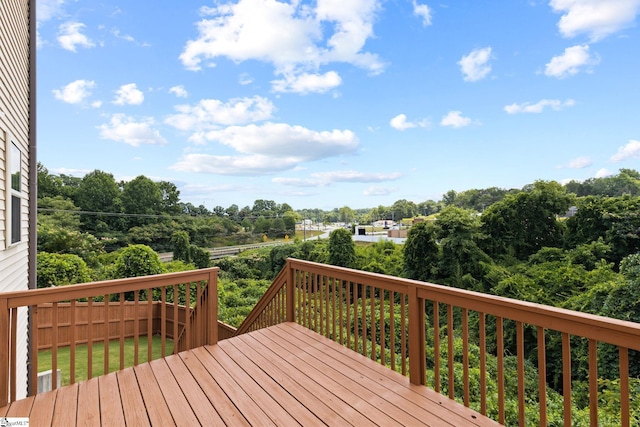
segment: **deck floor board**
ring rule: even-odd
[[[426,387],[411,385],[407,378],[299,325],[285,323],[222,341],[215,345],[201,347],[19,401],[0,409],[0,416],[7,414],[18,417],[29,417],[33,425],[203,425],[326,425],[333,426],[358,425],[490,426],[498,424]]]

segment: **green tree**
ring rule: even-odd
[[[556,218],[557,215],[566,212],[572,200],[561,185],[555,182],[536,181],[529,190],[507,195],[504,199],[488,207],[482,216],[482,232],[489,237],[483,241],[483,250],[492,257],[510,255],[522,260],[526,259],[543,247],[562,246],[562,226]]]
[[[143,175],[141,175],[126,183],[125,182],[121,196],[124,212],[130,215],[139,215],[135,217],[129,217],[127,222],[130,227],[143,225],[157,222],[157,218],[149,217],[144,217],[144,215],[160,215],[163,211],[164,203],[159,185]]]
[[[124,278],[135,277],[159,274],[164,272],[163,266],[157,253],[149,247],[145,245],[138,244],[132,245],[122,249],[115,263],[114,278]]]
[[[191,262],[189,251],[190,240],[187,231],[177,231],[173,233],[171,240],[173,256],[173,260],[181,260],[187,263]]]
[[[435,223],[436,236],[440,243],[441,255],[439,273],[445,283],[478,291],[486,291],[480,284],[483,273],[482,267],[483,263],[490,263],[491,259],[477,244],[483,237],[480,231],[481,223],[476,211],[459,208],[455,206],[448,206],[441,211]]]
[[[161,211],[166,214],[171,215],[176,215],[180,213],[181,209],[179,201],[180,192],[177,189],[176,185],[168,181],[161,181],[157,183],[159,189],[161,193],[162,202],[162,206]]]
[[[91,273],[85,262],[81,258],[76,255],[70,254],[63,254],[40,252],[37,257],[37,287],[40,288],[90,282],[91,280]]]
[[[355,244],[351,234],[347,229],[339,228],[334,230],[330,233],[328,251],[329,255],[328,260],[329,264],[345,267],[354,268],[356,264]]]
[[[436,230],[434,225],[429,222],[421,222],[412,226],[408,233],[407,239],[404,246],[403,258],[404,262],[404,273],[407,278],[425,281],[429,281],[437,277],[438,266],[440,258],[439,249],[436,240]]]
[[[113,175],[99,170],[95,170],[84,177],[81,182],[77,191],[76,204],[81,210],[89,213],[82,216],[81,219],[84,230],[96,234],[101,234],[114,229],[122,229],[122,225],[121,218],[113,215],[121,212],[120,189],[113,176]],[[99,213],[112,214],[110,215],[100,215]]]

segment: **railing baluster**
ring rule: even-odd
[[[185,286],[185,321],[186,345],[186,349],[192,349],[191,340],[191,329],[189,320],[191,316],[191,283],[186,283]],[[163,316],[164,319],[164,313]]]
[[[346,296],[346,343],[347,348],[352,348],[351,345],[351,300],[352,296],[351,287],[351,282],[344,282]]]
[[[376,300],[375,296],[376,288],[372,286],[368,288],[370,293],[369,296],[369,309],[371,312],[371,360],[377,360],[376,353],[377,348],[376,339],[377,330],[376,323],[376,305],[375,300]]]
[[[439,303],[435,300],[433,303],[433,317],[434,339],[434,390],[440,393],[441,386],[440,363],[440,331],[439,308]]]
[[[88,327],[87,338],[87,375],[87,379],[92,379],[93,353],[93,297],[89,297],[87,304]]]
[[[70,303],[70,369],[70,383],[73,384],[75,383],[76,341],[76,301],[74,298]]]
[[[370,306],[371,328],[371,360],[376,360],[376,351],[377,347],[376,342],[376,337],[377,333],[376,329],[375,306],[375,293],[376,287],[369,287],[370,293]]]
[[[312,280],[313,304],[313,331],[319,332],[320,328],[318,324],[318,310],[319,304],[318,300],[319,294],[319,279],[318,281],[319,274],[315,273]]]
[[[386,336],[384,316],[385,298],[385,290],[380,288],[379,293],[379,311],[380,333],[380,360],[382,365],[386,366]]]
[[[366,311],[366,285],[362,284],[361,307],[361,312],[362,334],[362,355],[366,357],[367,349],[367,327],[366,316],[367,318]]]
[[[525,368],[524,364],[525,360],[524,349],[524,327],[522,322],[516,322],[517,357],[517,366],[518,388],[518,410],[519,426],[525,426]]]
[[[344,281],[338,281],[338,287],[339,291],[338,300],[339,323],[339,336],[341,345],[345,345],[344,341],[343,324],[344,326],[343,317],[343,308],[344,286]]]
[[[358,319],[358,292],[359,292],[357,283],[352,283],[353,287],[353,303],[354,311],[353,315],[354,329],[354,351],[359,352],[359,342]]]
[[[391,365],[391,369],[395,371],[396,369],[396,364],[395,333],[395,293],[392,289],[389,296],[390,305],[389,309],[390,313],[390,332],[389,330],[390,338],[390,351]]]
[[[597,342],[594,340],[589,340],[589,391],[590,413],[590,425],[597,427],[598,423],[598,378],[597,355]]]
[[[486,371],[486,317],[485,313],[480,312],[478,313],[479,319],[479,328],[480,364],[480,410],[481,414],[486,415],[487,411],[487,394]]]
[[[11,401],[16,401],[17,375],[17,335],[18,313],[18,308],[11,308],[11,338],[10,366],[10,381],[11,397]]]
[[[453,312],[453,308],[449,303],[447,306],[447,340],[448,348],[447,352],[448,368],[448,394],[450,399],[454,399],[455,395],[455,386],[454,363],[454,335]]]
[[[563,409],[564,427],[571,427],[572,424],[571,419],[571,391],[572,387],[571,382],[571,359],[570,336],[566,333],[562,333],[562,347],[563,381],[563,388],[564,402]]]
[[[180,345],[179,324],[179,290],[178,285],[173,285],[173,319],[172,323],[173,337],[174,343],[173,354],[177,354],[180,350],[179,345]]]
[[[103,339],[103,375],[109,374],[109,349],[110,327],[110,315],[109,310],[110,306],[109,299],[110,299],[108,294],[104,295],[103,313],[104,325],[105,331]]]
[[[147,362],[152,361],[152,347],[153,325],[153,296],[152,289],[148,287],[147,292]]]
[[[505,424],[505,394],[504,371],[504,342],[503,319],[502,317],[496,317],[497,360],[498,393],[498,398],[499,424]]]
[[[137,366],[139,363],[139,291],[134,291],[134,318],[133,322],[134,334],[134,366]]]
[[[120,299],[119,304],[119,314],[120,320],[119,318],[120,352],[120,364],[119,369],[122,370],[124,369],[124,339],[125,333],[124,329],[125,325],[124,319],[125,315],[124,310],[124,292],[121,292],[119,296]]]
[[[0,407],[4,407],[10,402],[9,397],[9,379],[8,375],[10,344],[11,346],[9,325],[10,319],[10,311],[8,307],[8,301],[4,298],[0,298],[0,379]]]
[[[462,310],[462,324],[463,334],[462,338],[463,350],[463,393],[464,405],[469,407],[470,403],[469,369],[469,346],[468,315],[468,311],[466,308]]]
[[[323,280],[325,291],[325,310],[324,314],[325,318],[325,335],[328,339],[330,336],[330,317],[331,319],[330,312],[330,288],[329,283],[330,277],[324,276]]]
[[[316,291],[318,295],[319,305],[318,303],[319,310],[316,310],[316,314],[318,315],[319,319],[318,331],[320,335],[325,335],[325,323],[323,318],[324,312],[324,276],[319,274],[317,276],[317,286]]]
[[[401,327],[402,331],[401,338],[401,348],[402,374],[406,376],[407,374],[407,365],[406,361],[407,357],[407,348],[406,344],[407,328],[406,321],[407,317],[406,306],[406,299],[407,295],[403,293],[401,296]]]
[[[52,305],[52,369],[52,390],[57,389],[57,381],[58,377],[57,372],[57,362],[58,340],[58,303],[54,302]]]
[[[546,386],[546,349],[545,330],[541,327],[537,327],[538,364],[538,385],[539,409],[540,427],[546,427],[547,423]]]
[[[336,317],[336,280],[333,276],[331,279],[331,287],[332,309],[332,339],[337,342],[336,327],[337,320]]]
[[[630,427],[630,410],[629,387],[629,358],[628,349],[623,347],[619,347],[620,382],[620,396],[621,418],[621,423],[622,427]]]
[[[161,297],[161,303],[160,307],[161,315],[160,325],[161,333],[160,335],[161,339],[161,357],[165,358],[166,354],[166,324],[167,320],[166,307],[167,302],[166,295],[166,287],[160,287]],[[187,322],[188,316],[185,315],[185,325]],[[184,338],[188,339],[188,335]]]
[[[38,361],[39,332],[39,322],[38,305],[34,305],[30,307],[30,314],[32,318],[31,323],[31,327],[33,328],[30,346],[31,373],[32,371],[29,393],[30,397],[36,395],[38,390],[37,383]]]

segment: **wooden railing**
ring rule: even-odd
[[[100,337],[104,346],[103,373],[110,372],[109,345],[115,335],[119,341],[119,368],[123,369],[125,362],[125,338],[127,334],[127,322],[133,329],[134,348],[133,365],[139,364],[139,354],[143,351],[138,340],[144,330],[147,335],[146,361],[152,358],[152,334],[159,329],[154,324],[154,310],[159,310],[160,354],[165,357],[168,337],[184,336],[184,342],[173,346],[173,352],[177,352],[181,346],[191,348],[207,344],[215,344],[218,339],[217,304],[217,267],[199,270],[141,277],[0,294],[0,408],[16,399],[17,341],[26,337],[17,337],[20,307],[28,307],[33,325],[38,325],[39,309],[40,304],[51,304],[51,363],[53,388],[57,385],[58,349],[62,346],[69,346],[69,374],[71,383],[76,382],[76,345],[82,341],[96,343],[94,335]],[[39,344],[37,333],[33,333],[29,344],[31,371],[29,394],[37,393],[38,353]],[[184,301],[189,301],[192,287],[196,293],[196,304],[182,307],[184,326],[179,330],[180,307],[167,301],[179,301],[181,290],[185,292]],[[68,332],[68,336],[60,341],[58,323],[60,318],[61,306],[69,306]],[[93,345],[87,345],[87,378],[93,377]],[[77,307],[86,305],[86,318],[76,319]],[[141,327],[139,316],[146,309],[146,327]],[[126,306],[134,307],[128,314]]]
[[[630,401],[639,406],[640,392],[637,388],[630,389],[629,363],[630,351],[640,351],[640,324],[618,320],[438,285],[304,261],[289,259],[286,266],[246,320],[237,330],[238,334],[286,321],[295,321],[359,353],[410,377],[411,384],[424,384],[505,424],[525,425],[528,418],[532,425],[545,426],[551,424],[549,406],[560,405],[563,425],[571,427],[574,408],[572,384],[576,379],[578,368],[586,370],[588,423],[593,426],[599,425],[599,398],[605,399],[599,389],[598,362],[602,363],[599,353],[606,353],[610,364],[611,348],[615,348],[619,375],[611,382],[619,386],[617,397],[618,412],[612,422],[610,413],[604,422],[627,427],[640,421],[630,417]],[[560,371],[558,391],[550,390],[548,378],[551,363]],[[504,404],[516,396],[517,404],[509,409]],[[585,352],[578,362],[577,349]],[[527,393],[538,396],[534,400],[526,398]],[[549,393],[555,393],[554,402],[549,399]],[[537,376],[536,381],[529,380],[532,374]]]

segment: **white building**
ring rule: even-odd
[[[37,171],[35,153],[35,4],[30,0],[0,0],[0,7],[0,288],[0,292],[23,290],[36,286],[35,267],[36,252],[35,221],[37,202]],[[29,329],[27,312],[19,312],[17,356],[17,398],[25,397],[27,392],[28,367],[28,343]]]

